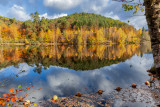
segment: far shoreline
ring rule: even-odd
[[[21,46],[26,45],[53,45],[51,46],[58,45],[65,45],[63,46],[68,45],[110,45],[119,44],[117,43],[111,43],[107,42],[105,43],[89,43],[83,44],[85,43],[81,44],[67,43],[55,43],[57,44],[53,43],[0,43],[0,46],[7,45],[15,45],[20,46],[23,45]]]

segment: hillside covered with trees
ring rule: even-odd
[[[35,44],[41,44],[45,43],[56,44],[108,44],[115,43],[119,44],[119,43],[123,44],[128,43],[139,43],[142,35],[142,31],[141,29],[137,30],[132,26],[120,21],[111,19],[112,18],[107,18],[103,16],[90,13],[77,13],[59,18],[55,19],[40,18],[38,12],[36,12],[31,14],[32,20],[28,20],[23,22],[21,21],[17,21],[14,19],[9,19],[4,17],[0,17],[0,42],[1,44],[10,43],[14,43]]]

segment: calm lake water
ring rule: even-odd
[[[150,47],[145,47],[138,45],[116,45],[112,46],[100,45],[95,45],[91,46],[0,46],[0,84],[5,86],[0,88],[0,95],[8,93],[8,89],[12,88],[16,88],[20,85],[22,85],[22,88],[25,88],[33,86],[30,90],[20,94],[27,94],[31,95],[26,98],[39,104],[41,100],[45,100],[53,97],[54,94],[60,97],[66,97],[75,95],[78,92],[85,94],[95,93],[99,89],[105,90],[102,98],[107,99],[107,95],[113,91],[118,85],[124,89],[130,87],[133,82],[139,85],[143,85],[145,81],[150,79],[146,70],[150,69],[153,64],[153,58]],[[152,103],[149,104],[145,102],[137,103],[121,103],[117,102],[118,100],[113,103],[113,107],[125,106],[127,105],[140,107],[148,105],[149,107]],[[37,90],[33,93],[30,93],[34,90]],[[40,90],[36,89],[43,88]]]

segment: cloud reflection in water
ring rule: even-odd
[[[36,89],[38,88],[42,88],[42,90],[32,94],[30,97],[36,97],[36,99],[31,99],[34,100],[38,100],[42,99],[46,97],[50,98],[55,94],[59,96],[68,96],[76,94],[77,92],[86,93],[91,93],[95,92],[99,89],[105,90],[104,95],[111,92],[112,91],[118,86],[125,88],[129,87],[132,83],[141,84],[150,77],[147,74],[146,70],[150,68],[152,66],[153,62],[152,54],[144,54],[143,57],[138,56],[136,55],[129,59],[124,62],[117,64],[115,64],[98,69],[85,71],[77,71],[70,69],[54,66],[53,66],[48,69],[43,69],[41,74],[40,74],[33,72],[34,67],[29,66],[26,64],[20,64],[20,68],[16,68],[13,66],[6,68],[2,69],[0,75],[0,80],[2,80],[7,77],[8,79],[11,74],[16,76],[17,72],[15,71],[19,71],[22,66],[25,70],[25,73],[16,78],[13,79],[7,86],[0,89],[0,93],[7,93],[7,90],[10,88],[16,87],[20,84],[22,84],[22,87],[27,87],[27,85],[33,85]]]

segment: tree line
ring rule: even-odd
[[[0,17],[0,42],[3,43],[52,43],[56,44],[60,43],[75,44],[90,44],[121,43],[139,43],[142,35],[142,29],[136,30],[134,27],[127,24],[123,22],[102,16],[91,13],[77,13],[59,18],[55,19],[48,19],[44,17],[40,18],[38,12],[36,12],[31,14],[32,19],[23,22],[21,21],[17,21],[14,19],[9,19],[4,17]]]

